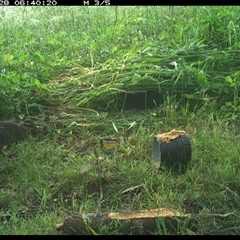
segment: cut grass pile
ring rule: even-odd
[[[1,101],[3,105],[3,111],[10,112],[14,110],[18,112],[25,112],[33,114],[53,105],[65,104],[71,107],[86,107],[96,109],[118,109],[123,106],[118,102],[120,93],[133,89],[144,90],[155,90],[163,95],[167,93],[171,96],[177,94],[190,101],[199,101],[203,98],[210,97],[224,115],[228,114],[231,119],[239,110],[238,90],[239,86],[239,34],[239,7],[174,7],[170,9],[166,7],[135,7],[60,7],[42,8],[36,7],[0,8],[3,21],[1,27],[1,80]]]

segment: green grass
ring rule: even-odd
[[[239,210],[239,200],[228,188],[239,195],[239,141],[236,141],[236,129],[219,120],[214,120],[209,117],[201,118],[204,113],[200,111],[195,115],[181,110],[170,113],[175,115],[171,122],[168,117],[157,118],[153,116],[152,111],[146,111],[141,113],[129,112],[111,118],[119,127],[123,118],[126,126],[135,118],[137,124],[130,135],[131,141],[125,143],[122,152],[117,152],[113,155],[104,153],[100,146],[100,139],[105,135],[97,128],[91,128],[87,130],[82,127],[76,127],[69,131],[63,127],[59,131],[51,124],[45,133],[15,146],[10,147],[4,151],[12,156],[12,161],[2,158],[1,175],[1,216],[7,215],[1,228],[1,234],[56,234],[54,224],[62,222],[64,218],[72,213],[83,212],[81,213],[96,212],[127,211],[166,207],[170,207],[189,213],[197,215],[198,221],[195,231],[200,234],[211,233],[240,233],[237,227]],[[193,156],[189,169],[185,174],[178,177],[163,168],[157,170],[153,161],[151,145],[154,134],[172,129],[174,128],[187,130],[191,138]],[[224,220],[206,216],[213,214],[228,214],[232,214]],[[120,194],[124,189],[143,184],[139,189],[125,194]],[[93,168],[81,175],[81,168],[87,161]],[[101,178],[103,190],[103,201],[99,202],[100,193],[99,177]],[[100,171],[97,167],[97,161],[94,151],[102,158],[99,163]],[[181,224],[178,230],[179,234],[188,231]],[[106,126],[111,130],[112,126],[106,119],[102,124]],[[168,116],[170,110],[161,110]],[[54,135],[51,131],[55,131]]]
[[[239,174],[239,58],[239,7],[143,7],[130,7],[27,7],[9,8],[0,7],[1,24],[0,29],[0,103],[0,119],[19,121],[26,118],[34,119],[41,130],[38,136],[31,136],[23,142],[8,147],[4,150],[8,158],[1,156],[0,179],[0,234],[64,234],[56,231],[55,224],[61,223],[64,218],[74,213],[129,211],[156,208],[169,207],[194,215],[193,224],[184,219],[178,223],[177,229],[172,230],[167,228],[164,222],[159,222],[157,231],[152,234],[188,234],[190,229],[198,234],[239,234],[239,197],[240,193]],[[154,135],[175,129],[185,130],[190,136],[192,148],[192,158],[188,170],[185,174],[178,176],[163,168],[156,169],[152,156],[152,142]],[[124,106],[121,94],[133,89],[144,90],[154,90],[161,93],[163,100],[162,104],[155,104],[155,108],[142,111],[120,109]],[[123,135],[128,137],[121,150],[109,155],[103,151],[100,144],[102,138],[111,135]],[[125,234],[119,229],[115,229],[110,226],[102,226],[95,230],[95,234]],[[89,163],[92,168],[82,174],[82,167]],[[123,194],[122,191],[137,185],[141,187]],[[176,61],[177,69],[169,63]]]

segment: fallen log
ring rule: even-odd
[[[107,226],[107,228],[110,232],[114,232],[118,234],[152,234],[161,228],[164,230],[168,229],[169,231],[173,231],[177,229],[178,224],[179,220],[190,219],[190,214],[181,214],[177,211],[172,209],[161,208],[159,209],[155,209],[139,211],[128,212],[98,213],[93,213],[73,215],[69,216],[65,219],[63,223],[55,225],[57,230],[67,234],[97,234],[101,233],[101,229],[103,226]]]

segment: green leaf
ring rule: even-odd
[[[2,61],[10,64],[11,63],[13,62],[14,56],[10,54],[4,54],[2,57]]]
[[[228,106],[228,107],[233,105],[232,102],[226,102],[225,105]]]
[[[225,79],[226,82],[231,83],[233,82],[232,78],[229,76],[228,75]]]
[[[22,74],[21,79],[26,79],[28,77],[28,73],[26,72]]]
[[[41,51],[36,51],[34,54],[39,57],[39,58],[41,61],[45,61],[45,57],[39,52]]]

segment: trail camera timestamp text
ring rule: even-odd
[[[55,6],[57,5],[57,1],[55,0],[14,0],[13,3],[14,6]]]

